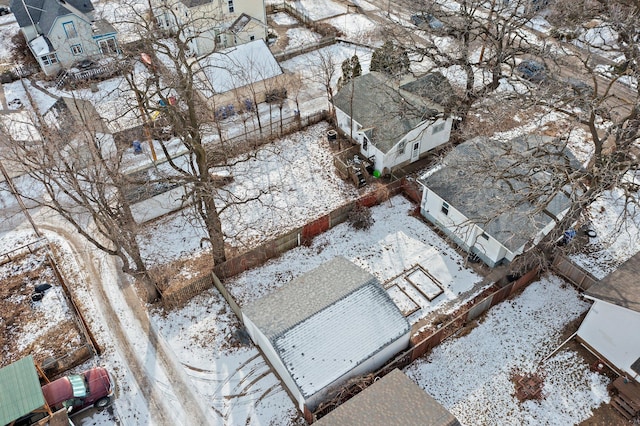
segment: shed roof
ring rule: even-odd
[[[335,425],[346,426],[354,425],[385,426],[389,425],[420,426],[459,426],[460,424],[456,418],[440,404],[405,375],[402,371],[395,369],[385,376],[319,420],[318,425],[323,426]]]
[[[395,304],[373,276],[342,257],[338,257],[294,280],[278,290],[247,307],[243,312],[267,337],[303,395],[309,397],[337,380],[393,342],[406,335],[410,330],[410,326]]]
[[[591,286],[584,295],[614,304],[640,313],[640,252],[630,258],[617,269],[598,282]]]
[[[512,252],[522,247],[571,205],[568,195],[572,189],[564,185],[564,180],[555,178],[581,166],[560,141],[541,135],[523,135],[507,141],[498,141],[483,137],[478,137],[460,144],[449,153],[444,160],[444,167],[420,179],[421,183],[440,197]]]
[[[90,0],[23,0],[11,0],[10,7],[20,27],[28,27],[32,25],[32,21],[37,24],[44,35],[48,34],[57,17],[68,15],[73,13],[74,8],[83,14],[92,12],[94,8]],[[70,9],[67,5],[71,6]]]
[[[343,86],[333,98],[334,105],[365,128],[373,128],[373,136],[371,143],[384,153],[388,152],[410,131],[426,120],[433,119],[438,113],[443,111],[442,107],[421,97],[398,88],[387,78],[376,72],[371,72],[355,78],[352,82]]]
[[[0,369],[0,424],[5,425],[39,408],[45,406],[45,402],[38,377],[35,367],[33,357],[30,355]]]

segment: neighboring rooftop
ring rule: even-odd
[[[380,73],[371,72],[356,78],[344,86],[333,98],[335,106],[344,112],[366,129],[373,129],[372,144],[386,154],[401,138],[424,121],[432,118],[443,110],[441,106],[421,97],[393,86],[393,82]]]
[[[91,14],[94,8],[90,0],[67,0],[63,1],[53,0],[11,0],[10,5],[10,9],[13,14],[20,27],[27,27],[32,26],[34,22],[44,35],[48,35],[51,28],[57,17],[68,15],[74,13],[74,9],[79,11],[82,14]],[[90,23],[90,17],[87,17]]]
[[[202,81],[202,90],[222,93],[268,79],[284,73],[263,39],[259,39],[214,53],[199,60],[200,65],[208,81]]]
[[[640,313],[640,252],[630,258],[617,269],[595,284],[590,287],[584,295],[605,301]]]
[[[337,380],[393,342],[405,336],[410,330],[409,324],[387,293],[372,275],[342,257],[338,257],[299,277],[278,290],[243,309],[243,313],[268,339],[304,396],[309,397]]]
[[[456,418],[439,403],[417,385],[400,370],[395,369],[349,400],[319,420],[318,425],[323,426],[335,425],[344,426],[360,425],[377,426],[397,425],[410,426],[459,426],[460,424]]]
[[[420,182],[510,250],[517,250],[537,235],[545,227],[570,206],[570,188],[561,186],[562,180],[555,181],[554,177],[578,169],[580,165],[563,143],[549,137],[537,135],[523,135],[508,141],[498,141],[483,137],[478,137],[456,146],[445,158],[443,167],[421,178]],[[462,180],[467,184],[461,185]]]
[[[39,408],[45,406],[45,402],[38,376],[34,363],[33,357],[30,355],[0,369],[0,424],[4,425],[9,424],[19,418],[30,413]]]

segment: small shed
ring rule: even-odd
[[[640,340],[639,336],[640,324],[640,261],[640,253],[637,253],[616,270],[592,286],[583,295],[594,302],[578,330],[577,335],[580,342],[591,351],[605,361],[622,375],[634,380],[640,384]]]
[[[292,281],[274,292],[243,308],[243,321],[252,339],[261,349],[297,403],[300,410],[308,415],[316,409],[320,402],[332,396],[344,382],[353,377],[374,371],[396,354],[409,346],[410,325],[374,276],[343,257],[337,257]]]
[[[30,355],[19,360],[0,369],[0,424],[5,425],[10,424],[18,419],[22,419],[32,414],[32,420],[36,421],[44,418],[49,415],[49,411],[46,405],[36,369],[34,363],[33,357]]]
[[[395,369],[385,376],[319,420],[318,425],[323,426],[349,426],[354,425],[382,426],[393,425],[416,426],[459,426],[460,424],[454,415],[411,380],[401,370]]]

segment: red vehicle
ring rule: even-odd
[[[70,413],[76,413],[91,406],[98,408],[103,408],[109,405],[114,392],[114,382],[107,370],[101,367],[97,367],[79,374],[70,375],[58,379],[43,386],[42,390],[46,401],[53,411],[64,408]]]

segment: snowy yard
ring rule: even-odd
[[[521,425],[563,425],[576,424],[590,417],[593,409],[609,400],[606,377],[590,371],[588,366],[576,352],[562,350],[544,362],[541,361],[561,343],[560,335],[565,325],[588,309],[589,304],[581,300],[574,289],[553,275],[547,275],[527,287],[521,295],[494,307],[468,335],[446,341],[433,350],[431,354],[418,360],[404,370],[410,377],[454,414],[462,424]],[[520,402],[516,398],[511,375],[516,370],[527,373],[537,372],[544,376],[543,399]]]

